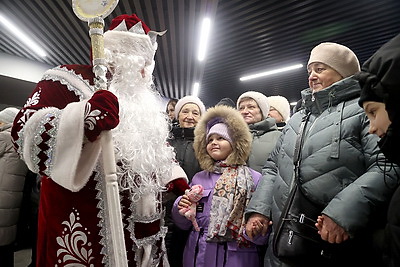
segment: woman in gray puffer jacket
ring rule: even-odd
[[[274,222],[263,266],[380,266],[379,257],[372,247],[372,234],[385,220],[381,213],[385,210],[398,178],[391,172],[384,173],[377,164],[377,159],[383,158],[377,145],[378,138],[368,133],[369,121],[357,103],[360,92],[359,83],[350,76],[359,70],[358,60],[353,52],[345,46],[333,43],[323,43],[313,49],[308,65],[310,88],[302,91],[303,109],[294,114],[290,120],[263,170],[263,178],[246,210],[249,226],[256,220],[262,221],[264,227],[258,231],[267,231],[269,223]],[[334,243],[339,243],[330,258],[319,255],[289,263],[274,256],[272,243],[281,214],[294,180],[294,153],[300,126],[303,120],[307,121],[302,140],[299,167],[299,182],[306,197],[321,208],[321,215],[318,219],[319,232],[322,239]],[[246,227],[247,234],[251,236],[257,232],[252,233],[251,228]],[[387,183],[393,185],[388,188]]]
[[[12,123],[18,111],[18,109],[10,107],[5,109],[0,112],[0,262],[2,267],[14,266],[13,244],[16,239],[17,227],[19,212],[22,200],[25,177],[28,170],[24,162],[19,157],[13,146],[11,139],[11,129]]]

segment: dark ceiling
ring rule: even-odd
[[[256,90],[268,95],[283,95],[291,102],[299,99],[301,90],[307,87],[307,77],[306,68],[291,71],[250,81],[239,81],[240,77],[258,72],[300,63],[306,65],[310,50],[321,42],[329,41],[343,44],[351,48],[358,56],[361,64],[378,49],[381,45],[400,32],[400,0],[334,0],[330,1],[318,0],[219,0],[120,0],[115,10],[105,21],[107,29],[112,17],[126,13],[136,13],[154,30],[168,30],[167,34],[159,39],[159,48],[156,55],[155,83],[162,96],[178,98],[191,94],[193,81],[201,82],[199,96],[207,106],[215,105],[222,97],[229,97],[236,101],[237,97],[242,93],[249,90]],[[79,20],[73,13],[70,0],[0,0],[0,12],[26,31],[49,55],[42,59],[28,49],[0,25],[0,52],[21,57],[55,66],[60,64],[89,63],[89,41],[87,24]],[[197,43],[201,19],[205,16],[212,18],[212,30],[206,60],[202,62],[197,61]],[[2,76],[0,82],[2,83],[1,92],[25,98],[29,93],[16,93],[17,87],[23,87],[31,92],[33,85]],[[2,96],[2,103],[18,105],[26,100],[17,99],[5,100]]]

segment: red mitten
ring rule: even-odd
[[[86,105],[86,108],[84,121],[85,125],[85,134],[89,141],[94,142],[103,130],[110,130],[116,127],[119,123],[119,106],[117,97],[112,93],[108,91],[104,90],[96,91]]]
[[[181,178],[179,178],[170,182],[167,186],[167,190],[168,192],[172,192],[178,196],[185,194],[186,189],[190,189],[190,187],[185,179]]]

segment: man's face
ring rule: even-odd
[[[239,110],[240,112],[247,124],[253,124],[261,121],[262,119],[262,113],[257,103],[254,99],[245,99],[240,102],[239,105]]]
[[[311,88],[313,92],[317,92],[323,89],[328,87],[334,83],[343,79],[343,78],[337,71],[325,64],[317,62],[310,64],[307,69],[308,71],[309,76],[308,81],[309,79],[309,87]]]
[[[385,104],[380,102],[371,101],[367,101],[363,103],[363,107],[366,114],[370,121],[370,124],[369,133],[374,134],[382,138],[386,133],[391,122],[389,119],[388,114],[385,108]]]

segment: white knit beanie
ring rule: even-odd
[[[270,107],[268,101],[267,97],[263,94],[259,92],[253,91],[247,91],[240,96],[237,101],[237,108],[239,111],[240,102],[241,104],[242,99],[247,97],[255,100],[261,110],[263,119],[267,118],[268,116]]]
[[[224,123],[216,123],[218,124],[214,124],[209,130],[206,137],[206,140],[208,140],[209,136],[213,134],[217,134],[222,137],[226,140],[230,142],[232,145],[232,140],[229,134],[228,128],[226,124]]]
[[[7,123],[5,124],[13,123],[15,118],[19,111],[20,110],[14,107],[9,107],[7,108],[6,108],[1,111],[0,112],[0,122]]]
[[[278,96],[271,96],[267,98],[270,106],[277,110],[283,118],[284,121],[287,122],[290,116],[290,105],[288,101],[285,97],[277,95]]]
[[[360,70],[360,66],[357,57],[352,50],[345,46],[336,43],[326,42],[318,45],[312,49],[309,60],[307,65],[308,67],[311,63],[318,62],[323,63],[329,66],[335,70],[344,78],[348,77],[354,74]]]
[[[178,100],[178,101],[175,107],[175,118],[178,119],[178,117],[179,113],[184,105],[188,103],[192,103],[197,105],[199,107],[200,111],[200,115],[204,114],[205,110],[205,106],[201,100],[198,97],[190,95],[188,96],[186,96]]]

